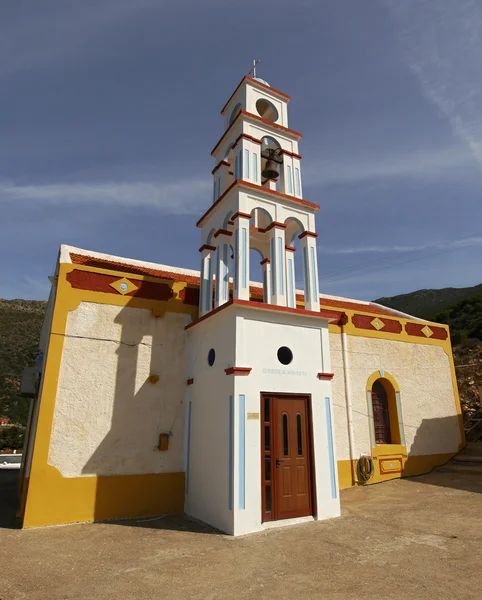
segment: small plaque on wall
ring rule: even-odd
[[[248,411],[247,415],[247,419],[250,420],[259,420],[259,413],[249,413]]]
[[[401,457],[394,458],[380,458],[379,463],[380,474],[401,473],[403,470],[403,463]]]

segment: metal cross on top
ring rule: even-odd
[[[260,60],[253,60],[253,65],[251,69],[249,70],[249,74],[253,73],[252,74],[253,78],[256,78],[256,67]]]

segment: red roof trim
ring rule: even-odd
[[[238,85],[225,104],[221,110],[221,114],[224,114],[225,109],[229,104],[239,89],[246,80],[253,84],[259,86],[264,89],[268,90],[274,93],[274,95],[279,95],[288,102],[292,99],[290,96],[280,91],[252,78],[249,76],[245,76]]]
[[[215,251],[217,247],[205,244],[199,248],[199,252],[201,252],[205,250]]]
[[[300,240],[307,236],[315,238],[319,237],[318,236],[318,234],[314,232],[308,231],[304,231],[303,233],[298,236]]]
[[[334,377],[334,373],[318,373],[318,375],[317,375],[320,380],[330,380]]]
[[[230,166],[230,163],[226,161],[222,160],[214,167],[214,168],[212,171],[213,176],[214,174],[220,167],[225,166]]]
[[[232,367],[225,369],[226,376],[227,375],[232,375],[230,374],[237,375],[249,375],[252,370],[252,368],[242,367]]]
[[[232,236],[232,232],[229,231],[224,229],[219,229],[214,233],[214,237],[216,238],[221,235],[223,235]]]
[[[286,229],[287,227],[288,226],[284,223],[273,221],[265,230],[265,231],[269,231],[274,228]]]
[[[139,266],[87,255],[70,252],[70,259],[74,265],[78,265],[115,271],[116,272],[136,274],[137,275],[185,282],[195,287],[199,287],[200,281],[200,277],[166,270],[156,269],[149,267]],[[345,301],[327,298],[320,298],[320,303],[322,307],[326,307],[343,310],[354,310],[376,315],[384,315],[393,318],[398,316],[386,309],[371,305],[365,305],[357,302]],[[262,287],[250,285],[250,293],[256,295],[262,296]],[[296,294],[296,301],[303,301],[304,297],[303,294]]]
[[[290,135],[298,138],[298,140],[303,137],[301,133],[291,129],[278,124],[272,122],[259,116],[255,115],[244,110],[241,110],[223,134],[211,152],[211,155],[214,156],[216,151],[223,141],[240,116],[242,115],[255,120],[262,123],[267,126],[281,131]]]
[[[242,180],[235,180],[225,191],[207,210],[196,223],[196,227],[201,227],[204,220],[219,204],[224,198],[233,188],[234,186],[238,185],[246,187],[266,193],[276,198],[281,198],[286,199],[293,203],[298,204],[317,211],[320,209],[320,205],[290,195],[284,194],[250,182]]]

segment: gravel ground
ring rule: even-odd
[[[16,486],[12,474],[0,478],[0,600],[84,600],[177,599],[230,600],[259,598],[280,600],[298,598],[331,600],[372,599],[396,600],[421,599],[481,599],[482,547],[482,482],[479,475],[434,474],[342,491],[343,514],[339,519],[274,529],[240,538],[231,538],[181,516],[171,516],[149,521],[123,521],[23,530],[10,528],[14,522],[5,516],[12,503],[6,499]]]

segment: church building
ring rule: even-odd
[[[42,335],[38,390],[32,409],[22,470],[21,517],[25,527],[183,512],[234,536],[281,525],[340,516],[340,490],[426,472],[450,459],[465,443],[448,328],[373,303],[326,295],[320,290],[315,216],[320,207],[303,195],[300,143],[301,134],[288,126],[289,96],[256,77],[245,76],[223,107],[224,131],[213,150],[213,201],[198,221],[200,272],[113,256],[61,245]],[[255,283],[251,274],[257,269],[262,281]]]

